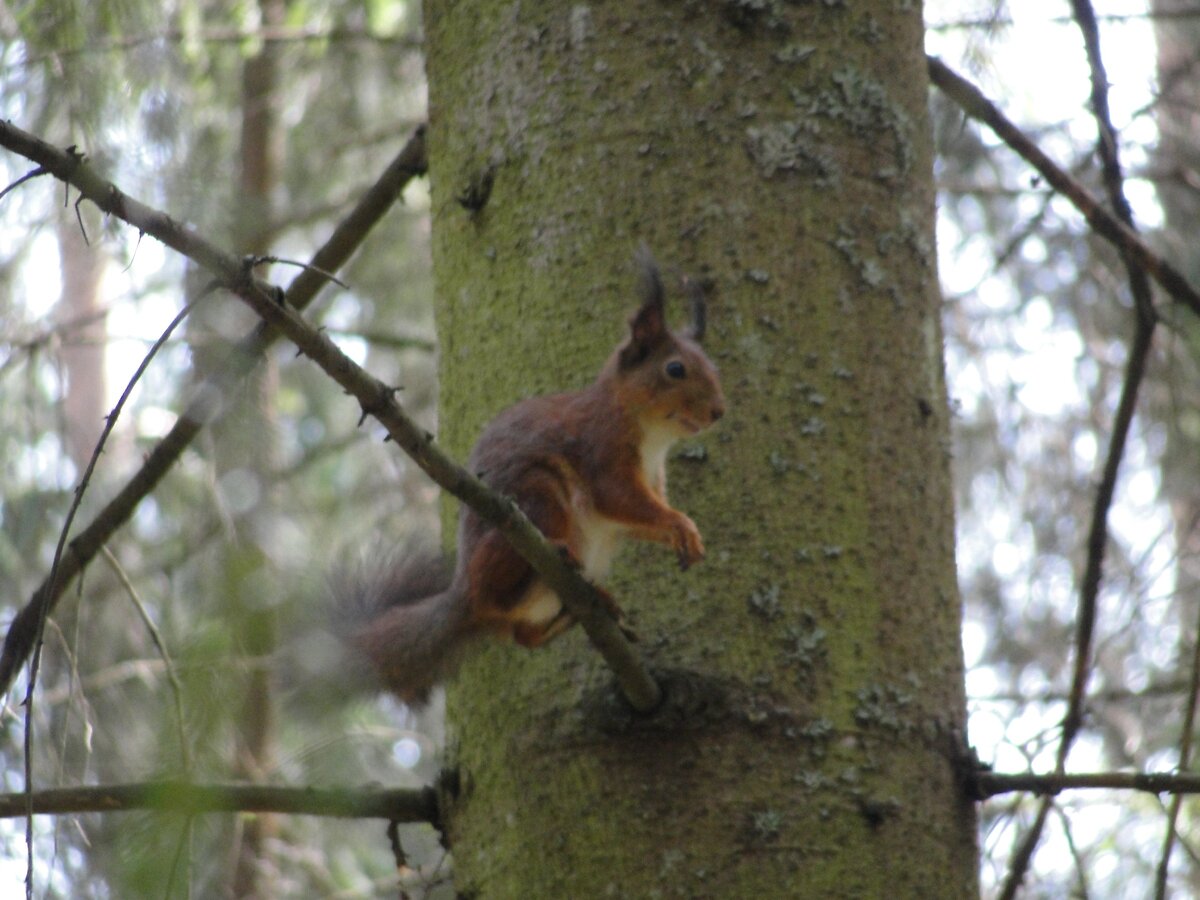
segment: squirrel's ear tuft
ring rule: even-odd
[[[664,290],[657,264],[646,245],[642,244],[634,256],[638,271],[638,290],[642,304],[630,320],[630,337],[619,353],[621,368],[629,368],[643,361],[658,344],[668,336],[664,306]]]
[[[698,280],[691,277],[684,277],[684,289],[689,301],[689,308],[690,322],[686,333],[694,340],[699,343],[703,342],[707,320],[705,292],[702,283]]]
[[[634,260],[638,275],[638,291],[639,299],[643,307],[653,304],[663,307],[665,293],[658,266],[648,246],[644,242],[639,245],[635,253]]]

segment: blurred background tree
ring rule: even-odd
[[[941,225],[939,244],[946,295],[948,380],[960,414],[956,434],[960,582],[964,593],[972,742],[999,771],[1052,770],[1071,676],[1076,609],[1087,529],[1134,329],[1134,303],[1119,254],[1087,229],[1079,213],[987,132],[965,123],[960,110],[936,92],[932,99],[938,127]],[[1161,320],[1117,486],[1101,589],[1084,730],[1069,756],[1070,770],[1172,771],[1179,765],[1186,712],[1194,701],[1197,621],[1196,565],[1197,483],[1195,316],[1159,298]],[[1200,271],[1190,247],[1198,196],[1196,95],[1200,6],[1182,3],[1095,3],[1121,160],[1135,220],[1150,242],[1194,281]],[[1053,157],[1100,198],[1105,198],[1084,46],[1072,5],[946,1],[926,10],[929,50],[966,72]],[[1151,897],[1163,855],[1168,799],[1089,790],[1059,797],[1026,882],[1031,896]],[[984,887],[1003,883],[1016,840],[1036,809],[1031,798],[999,798],[985,805],[982,836]],[[1184,800],[1176,827],[1180,840],[1162,877],[1161,896],[1194,895],[1198,885],[1193,801]]]

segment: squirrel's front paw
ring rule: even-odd
[[[701,535],[695,523],[685,514],[679,513],[675,525],[675,531],[673,546],[677,553],[681,569],[685,570],[691,565],[701,560],[705,553]]]

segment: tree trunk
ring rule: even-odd
[[[712,279],[708,348],[722,370],[730,410],[716,430],[674,455],[669,476],[673,504],[692,515],[706,538],[708,558],[683,575],[659,547],[626,552],[611,585],[641,634],[641,650],[668,685],[665,710],[644,719],[626,714],[579,630],[534,653],[493,643],[466,667],[448,695],[459,791],[449,819],[459,891],[476,897],[967,897],[977,892],[974,812],[954,776],[965,716],[933,231],[933,197],[920,8],[896,3],[512,3],[426,2],[435,283],[442,352],[442,440],[462,458],[485,420],[519,397],[585,384],[621,336],[634,299],[631,254],[645,240],[664,263]]]

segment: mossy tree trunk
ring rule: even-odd
[[[975,813],[956,783],[954,760],[965,722],[933,229],[933,199],[920,7],[906,3],[608,2],[602,4],[427,0],[434,264],[442,356],[442,438],[462,459],[487,418],[522,396],[585,384],[620,337],[633,300],[632,251],[645,240],[661,261],[712,279],[709,349],[722,369],[730,410],[717,429],[675,455],[669,467],[672,503],[692,515],[707,539],[708,559],[683,575],[660,547],[625,551],[612,587],[634,619],[648,661],[668,678],[668,708],[649,720],[624,716],[603,669],[578,629],[536,653],[494,644],[466,667],[448,696],[460,793],[449,818],[459,890],[477,897],[967,897],[976,891]]]

